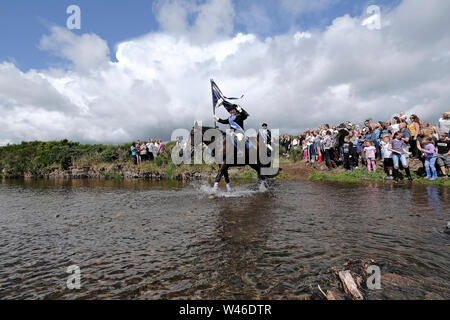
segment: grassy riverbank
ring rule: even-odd
[[[349,171],[329,172],[314,172],[309,175],[309,181],[329,181],[347,183],[363,183],[371,181],[374,182],[380,182],[393,183],[393,180],[386,180],[386,174],[382,170],[378,170],[376,173],[370,172],[364,168],[360,168],[353,171]],[[412,176],[414,180],[413,183],[432,185],[445,186],[450,187],[450,181],[445,179],[441,178],[435,181],[430,181],[423,178],[412,172]],[[406,179],[405,175],[404,177],[405,181]]]
[[[20,144],[0,147],[0,177],[13,178],[29,177],[34,178],[97,178],[114,179],[131,178],[135,179],[176,180],[207,179],[214,178],[218,169],[218,165],[174,165],[171,160],[171,155],[174,144],[170,142],[165,145],[165,152],[150,162],[143,162],[139,167],[133,164],[130,150],[131,144],[115,145],[84,145],[66,140],[49,142],[24,142]],[[244,168],[233,168],[230,172],[230,176],[235,179],[240,178],[246,179],[257,177],[253,170]]]
[[[107,168],[113,166],[132,166],[130,149],[131,143],[119,145],[84,145],[79,143],[66,140],[61,141],[41,142],[40,141],[28,142],[24,142],[20,144],[0,147],[0,174],[6,177],[39,176],[45,175],[52,171],[57,170],[66,171],[73,168],[92,167],[100,167]],[[160,156],[156,157],[152,165],[161,168],[169,165],[171,151],[173,147],[173,143],[166,144],[166,152]]]
[[[145,162],[140,166],[135,166],[131,160],[130,143],[121,145],[84,145],[64,140],[56,142],[27,142],[17,145],[10,145],[0,148],[0,177],[69,178],[94,178],[117,179],[129,178],[138,179],[174,180],[213,179],[217,173],[218,165],[182,165],[178,166],[172,163],[171,158],[173,143],[168,143],[164,153],[151,162]],[[385,174],[381,168],[375,173],[369,173],[365,167],[346,172],[341,168],[329,171],[324,164],[306,163],[300,160],[300,154],[291,152],[289,159],[280,159],[280,168],[284,169],[277,179],[282,180],[293,180],[330,181],[346,183],[365,183],[370,182],[393,183],[385,180]],[[249,167],[231,168],[229,176],[233,179],[255,179],[257,176],[255,171]],[[444,186],[450,186],[450,181],[441,178],[432,182],[417,175],[412,168],[414,183]],[[420,160],[412,164],[417,168],[421,166]]]
[[[393,180],[386,180],[386,175],[382,168],[378,168],[377,173],[369,172],[366,167],[361,167],[352,171],[346,171],[341,167],[335,169],[329,170],[324,163],[306,163],[303,161],[296,160],[281,159],[280,166],[283,170],[278,178],[282,180],[289,180],[293,181],[300,180],[308,180],[313,182],[324,181],[347,183],[366,183],[370,182],[387,183],[394,183]],[[414,184],[419,184],[443,186],[450,187],[450,180],[446,180],[442,177],[435,181],[429,181],[418,175],[416,172],[421,165],[420,160],[414,160],[413,165],[414,169],[411,170]],[[407,181],[406,177],[403,173],[404,181]]]

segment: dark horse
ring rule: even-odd
[[[223,140],[223,144],[219,148],[221,147],[223,156],[221,163],[219,166],[219,171],[216,177],[215,182],[219,184],[223,176],[228,185],[230,181],[228,170],[231,167],[242,167],[248,165],[257,172],[258,178],[258,182],[263,182],[268,178],[274,178],[280,173],[281,169],[279,168],[274,169],[270,166],[273,162],[272,159],[266,163],[262,163],[260,158],[259,149],[261,148],[260,137],[254,138],[252,142],[253,146],[253,151],[256,155],[256,161],[250,161],[250,151],[245,147],[245,161],[238,161],[238,156],[237,147],[233,145],[234,153],[233,161],[227,161],[226,156],[227,141],[229,145],[231,142],[231,137],[224,132],[212,127],[201,127],[196,123],[191,132],[191,136],[190,136],[192,151],[195,146],[195,136],[196,134],[200,135],[201,130],[201,141],[197,141],[197,143],[206,144],[206,145],[210,144],[208,147],[213,157],[216,150],[211,150],[211,146],[214,141],[214,137],[211,141],[205,141],[204,137],[206,132],[211,129],[215,129],[222,134]],[[270,175],[264,174],[262,172],[264,168],[269,169],[273,169]]]

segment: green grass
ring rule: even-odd
[[[179,168],[174,164],[172,163],[168,165],[165,171],[165,176],[166,180],[174,180],[175,178],[179,173]]]
[[[155,163],[153,162],[142,162],[140,166],[138,167],[131,163],[130,166],[132,168],[138,168],[142,171],[160,171],[161,169],[162,168]]]
[[[275,177],[275,180],[286,180],[291,179],[291,176],[287,173],[283,173],[283,172],[281,173]]]
[[[314,172],[309,175],[309,181],[327,181],[347,183],[353,183],[378,182],[384,182],[386,176],[383,170],[379,170],[375,173],[371,172],[369,173],[365,168],[361,168],[353,171],[341,172],[336,173],[324,172]],[[450,181],[441,178],[435,181],[431,181],[424,179],[420,177],[414,173],[411,173],[415,183],[430,185],[446,186],[450,186]]]
[[[303,160],[302,152],[303,152],[301,148],[299,148],[296,150],[292,148],[290,152],[289,162],[295,163],[299,161]]]
[[[417,183],[429,185],[434,185],[441,186],[450,187],[450,180],[447,180],[440,178],[437,179],[439,180],[431,181],[428,180],[413,174],[416,184]]]
[[[214,170],[218,170],[218,166],[217,165],[203,164],[195,164],[189,165],[183,164],[178,167],[182,170],[197,171],[205,171]]]
[[[256,171],[252,170],[245,170],[245,171],[237,173],[234,173],[230,175],[230,178],[233,179],[252,179],[257,178],[257,175]]]
[[[106,179],[119,180],[123,179],[123,178],[122,174],[118,173],[117,171],[111,170],[107,172],[105,176]]]

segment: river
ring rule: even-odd
[[[276,182],[267,190],[261,190],[251,182],[239,183],[232,194],[220,193],[216,199],[209,199],[210,187],[203,183],[185,184],[173,182],[86,180],[3,180],[0,184],[0,299],[297,299],[318,286],[326,287],[332,267],[341,267],[349,259],[370,258],[381,268],[382,274],[397,274],[410,284],[404,288],[381,282],[382,289],[372,297],[378,299],[401,299],[450,298],[450,236],[442,232],[450,218],[450,189],[433,186],[399,186],[379,184],[347,184],[307,182]],[[66,268],[76,264],[81,269],[81,289],[68,290]]]

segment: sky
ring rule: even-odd
[[[262,122],[268,122],[270,127],[293,134],[322,123],[338,124],[347,120],[357,123],[369,118],[384,120],[401,111],[435,122],[450,106],[450,18],[450,1],[446,0],[360,0],[266,0],[159,0],[155,1],[77,0],[2,0],[0,7],[0,145],[24,141],[68,139],[85,143],[120,143],[149,138],[169,139],[174,128],[191,128],[196,119],[212,126],[211,93],[209,79],[214,78],[226,96],[245,96],[239,103],[250,115],[246,128],[259,128]],[[65,11],[69,5],[78,5],[81,10],[81,30],[69,30],[65,24],[69,16]],[[374,5],[380,8],[380,16],[367,12],[367,8]],[[380,20],[379,28],[366,22]],[[224,119],[227,115],[223,109],[218,114]]]

